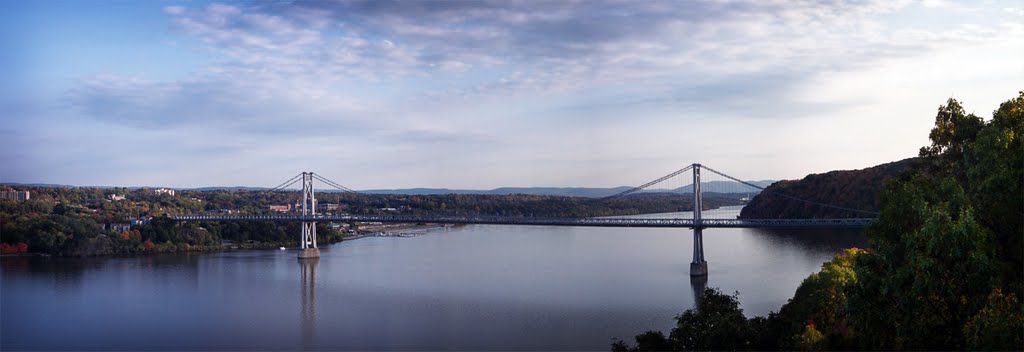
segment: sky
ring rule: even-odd
[[[505,186],[608,187],[638,185],[696,162],[745,180],[797,179],[811,173],[862,168],[914,156],[925,145],[938,108],[953,96],[969,111],[985,118],[1024,87],[1024,2],[1018,1],[442,1],[315,1],[82,1],[8,1],[0,7],[0,182],[120,186],[275,186],[302,171],[312,171],[353,189],[429,187],[488,189]]]

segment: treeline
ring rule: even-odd
[[[881,207],[881,195],[886,182],[901,175],[921,168],[924,164],[920,158],[911,158],[859,170],[833,171],[821,174],[811,174],[800,180],[787,180],[775,182],[753,198],[740,214],[740,218],[839,218],[874,217]]]
[[[879,221],[867,230],[871,250],[850,249],[822,266],[822,270],[805,279],[785,306],[766,317],[744,318],[736,296],[723,294],[714,288],[704,291],[698,299],[698,308],[684,311],[668,336],[653,330],[637,336],[635,347],[618,340],[611,348],[617,350],[1024,350],[1024,307],[1020,299],[1024,293],[1024,172],[1024,91],[1016,97],[1000,105],[989,122],[965,112],[960,103],[952,99],[939,108],[930,137],[932,144],[921,149],[922,167],[887,182],[882,193]]]
[[[26,201],[0,200],[0,243],[7,244],[5,251],[27,251],[59,255],[80,256],[182,251],[219,250],[223,241],[234,241],[240,246],[292,246],[300,230],[298,223],[252,222],[196,223],[177,224],[164,215],[226,212],[255,214],[272,212],[267,206],[295,204],[301,199],[299,192],[276,192],[247,190],[177,191],[175,196],[156,193],[150,189],[63,187],[19,187],[14,188],[31,192],[31,199]],[[340,207],[334,211],[355,214],[393,214],[450,216],[463,215],[486,215],[520,217],[588,217],[686,211],[693,209],[692,196],[663,193],[646,193],[611,199],[531,195],[400,195],[333,193],[317,193],[318,204],[336,204]],[[705,209],[742,204],[739,194],[708,194],[704,198]],[[322,244],[340,240],[341,234],[319,223],[318,235]],[[111,230],[113,224],[125,224],[136,222],[128,231]]]
[[[0,200],[0,242],[8,248],[16,246],[18,252],[29,252],[68,256],[74,256],[220,250],[224,241],[230,241],[242,248],[267,248],[296,245],[300,229],[298,223],[251,222],[229,223],[187,223],[179,224],[164,215],[170,214],[205,212],[211,200],[217,202],[214,208],[231,203],[251,204],[252,200],[242,201],[246,196],[230,192],[203,194],[199,192],[183,192],[177,196],[161,195],[145,189],[53,187],[16,187],[31,192],[32,198],[26,201]],[[323,224],[318,224],[318,242],[329,243],[340,241],[342,233]],[[144,223],[131,226],[128,230],[113,230],[112,224],[128,224],[133,220]],[[106,195],[125,195],[125,200],[109,200]],[[254,203],[248,208],[254,212],[266,206],[256,207]]]
[[[118,232],[103,228],[93,214],[83,214],[73,211],[59,213],[23,213],[13,217],[2,217],[2,241],[5,246],[20,246],[18,252],[30,252],[67,256],[95,256],[102,255],[221,250],[223,241],[232,241],[240,248],[275,248],[279,246],[295,246],[301,229],[299,223],[251,222],[237,222],[185,223],[181,224],[163,215],[152,218],[151,222]],[[325,244],[341,241],[343,234],[323,223],[317,223],[318,241]]]
[[[599,217],[687,211],[692,211],[693,205],[692,196],[667,193],[645,193],[610,199],[583,197],[552,196],[515,194],[511,195],[484,195],[462,194],[438,195],[397,195],[329,194],[321,198],[326,200],[335,200],[347,206],[349,213],[356,214],[377,214],[391,212],[412,215],[441,215],[445,216],[468,215],[483,215],[525,217]],[[703,207],[709,209],[730,205],[739,205],[741,194],[705,195]],[[391,211],[382,209],[396,209]]]

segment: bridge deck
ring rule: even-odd
[[[641,218],[547,218],[480,216],[422,216],[400,215],[315,215],[311,216],[293,215],[171,215],[172,220],[181,221],[290,221],[351,222],[408,223],[469,224],[522,225],[559,226],[616,227],[683,228],[694,228],[694,219],[668,218],[659,219]],[[702,219],[699,227],[704,228],[863,228],[873,223],[875,219],[865,218],[854,218],[850,219]]]

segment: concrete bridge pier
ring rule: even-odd
[[[306,248],[301,250],[298,254],[298,259],[316,259],[320,257],[320,252],[318,248]]]
[[[703,243],[702,229],[698,227],[694,227],[694,247],[693,260],[690,265],[690,273],[691,277],[703,276],[707,276],[708,272],[708,265],[704,258]]]

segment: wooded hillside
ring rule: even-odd
[[[872,214],[826,207],[815,203],[821,203],[847,208],[873,212],[878,212],[880,208],[880,195],[886,181],[922,165],[920,158],[911,158],[859,170],[832,171],[820,174],[811,174],[800,180],[786,180],[775,182],[755,197],[741,211],[740,218],[788,218],[873,217]]]

